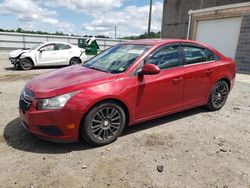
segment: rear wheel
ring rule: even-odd
[[[92,108],[85,118],[82,124],[81,129],[81,134],[82,138],[88,142],[89,144],[97,146],[105,145],[111,143],[117,139],[117,138],[122,132],[124,128],[126,120],[125,113],[121,106],[116,103],[112,102],[104,102]]]
[[[71,58],[71,59],[69,63],[70,65],[74,65],[81,64],[81,60],[79,58],[75,57]]]
[[[224,105],[227,99],[229,92],[229,87],[226,81],[222,80],[218,82],[217,82],[212,91],[210,95],[210,97],[207,106],[209,109],[213,111],[221,109]]]
[[[33,65],[33,62],[28,58],[23,58],[25,59],[21,59],[19,63],[19,65],[20,69],[24,70],[28,70],[32,69]]]

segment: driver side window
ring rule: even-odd
[[[173,45],[169,46],[166,46],[161,48],[154,53],[146,60],[145,64],[149,63],[157,65],[160,69],[166,69],[179,66],[179,45]]]
[[[41,48],[40,49],[40,50],[45,51],[51,51],[55,50],[55,45],[54,44],[50,44],[45,46]]]

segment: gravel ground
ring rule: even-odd
[[[19,122],[17,106],[19,95],[26,81],[42,73],[51,71],[54,69],[37,69],[29,71],[16,71],[12,69],[7,57],[7,52],[0,50],[0,95],[1,99],[0,112],[0,187],[95,187],[112,187],[116,188],[129,187],[160,187],[164,188],[171,187],[188,187],[195,188],[210,187],[233,188],[242,187],[250,188],[250,76],[238,74],[236,83],[230,95],[226,104],[220,111],[210,112],[201,107],[143,123],[127,129],[121,137],[114,143],[103,147],[93,148],[84,143],[58,144],[41,140],[27,133],[21,126]]]

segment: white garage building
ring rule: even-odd
[[[244,3],[235,4],[220,6],[197,10],[191,10],[188,12],[189,16],[189,20],[187,36],[188,39],[196,40],[202,42],[209,44],[217,49],[225,55],[234,59],[237,61],[238,69],[242,72],[250,72],[250,67],[249,63],[250,55],[250,2]]]

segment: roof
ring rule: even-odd
[[[125,43],[128,44],[137,44],[152,45],[156,45],[163,42],[170,41],[167,39],[141,39],[139,40],[132,40],[128,42]]]
[[[157,45],[170,43],[181,42],[188,42],[197,44],[201,44],[195,41],[190,40],[176,39],[142,39],[140,40],[136,40],[130,41],[124,44],[134,44],[149,45],[153,46]]]
[[[67,42],[55,41],[46,41],[48,42],[44,42],[44,44],[52,44],[56,43],[57,45],[57,43],[62,44],[66,44],[73,45]]]
[[[181,39],[143,39],[139,40],[135,40],[124,43],[122,44],[134,44],[143,45],[158,46],[170,43],[185,43],[185,42],[193,44],[200,45],[207,48],[212,50],[215,51],[217,52],[215,53],[222,55],[221,53],[216,50],[216,49],[211,46],[197,41]]]

